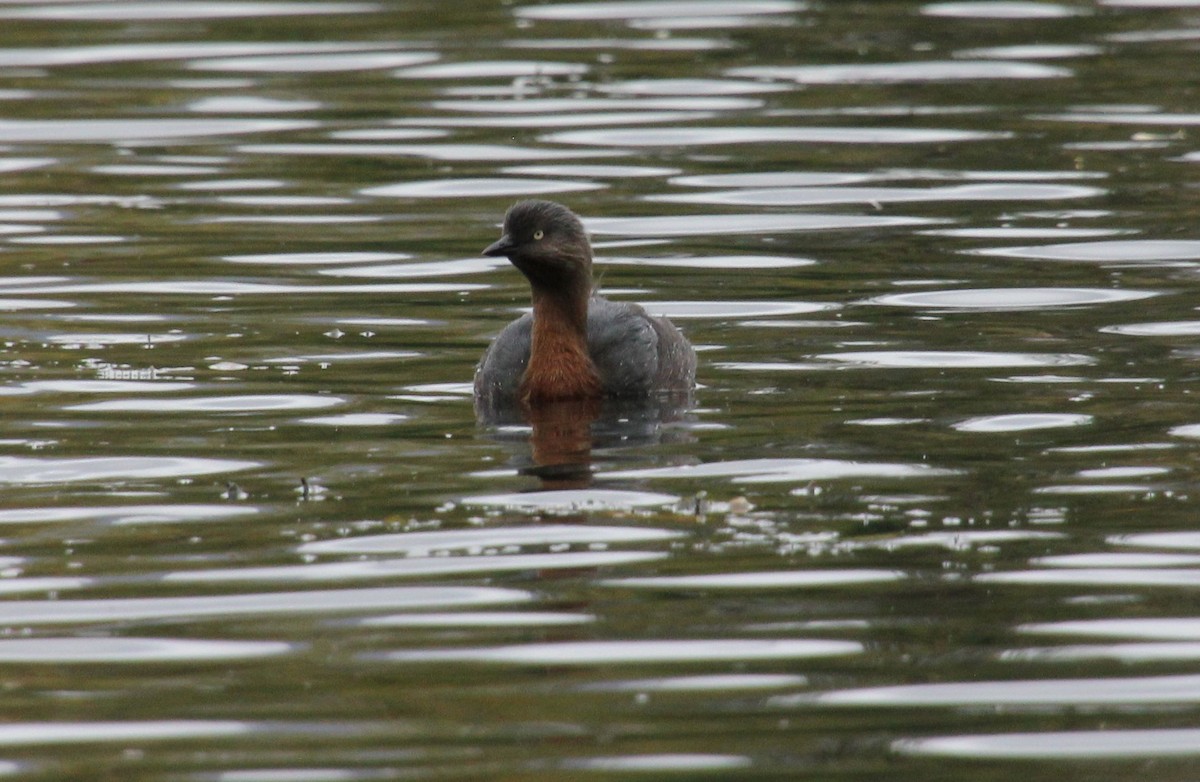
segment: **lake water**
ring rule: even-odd
[[[0,288],[3,431],[0,437],[0,776],[35,779],[258,782],[417,779],[1183,780],[1200,768],[1200,151],[1200,5],[1193,0],[808,3],[780,0],[559,3],[110,1],[0,4]],[[701,351],[694,405],[549,412],[532,421],[476,422],[469,389],[474,365],[489,339],[528,304],[528,286],[504,259],[481,258],[509,204],[528,195],[564,201],[585,217],[607,294],[670,315]]]

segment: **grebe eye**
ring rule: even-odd
[[[533,233],[534,240],[540,240],[544,237],[544,233],[540,228]]]

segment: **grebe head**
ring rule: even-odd
[[[514,204],[505,215],[502,237],[483,251],[486,256],[505,256],[523,273],[534,287],[542,289],[590,288],[592,256],[587,234],[580,220],[571,210],[557,203],[540,200],[526,200]]]

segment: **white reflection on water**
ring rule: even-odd
[[[101,663],[171,663],[217,661],[231,661],[281,655],[295,650],[297,645],[280,642],[265,642],[185,639],[102,637],[79,638],[53,638],[0,639],[0,662],[48,664]]]
[[[829,691],[812,696],[796,696],[797,700],[811,700],[822,705],[890,707],[926,706],[1043,705],[1070,706],[1095,705],[1189,703],[1200,703],[1200,675],[1178,675],[1119,678],[1047,679],[1003,681],[976,681],[877,687]],[[787,703],[788,698],[776,698],[777,703]]]
[[[993,310],[1044,309],[1140,300],[1160,295],[1154,291],[1088,288],[985,288],[927,291],[879,296],[862,303],[879,305],[949,309]]]
[[[240,144],[237,151],[252,155],[320,155],[374,157],[379,156],[415,157],[446,161],[512,162],[516,161],[553,160],[595,157],[614,157],[629,154],[623,151],[608,148],[598,149],[552,149],[493,144],[444,143],[440,144],[363,144],[341,143],[281,143],[277,144]],[[4,140],[2,124],[0,126],[0,141]]]
[[[1020,624],[1016,629],[1020,633],[1096,637],[1132,638],[1147,640],[1182,641],[1200,641],[1200,618],[1189,616],[1176,617],[1082,620]]]
[[[1055,19],[1091,13],[1084,9],[1047,2],[1026,2],[1018,0],[978,0],[974,2],[940,2],[928,4],[921,7],[921,14],[929,16],[959,18],[986,19]]]
[[[137,21],[234,18],[322,14],[343,14],[364,13],[378,8],[376,4],[351,2],[255,2],[246,0],[225,2],[178,0],[166,3],[155,0],[106,0],[105,2],[65,3],[20,7],[0,11],[0,18],[23,19],[91,21],[111,22],[115,20]]]
[[[521,665],[554,665],[558,666],[665,663],[742,662],[757,660],[799,659],[855,655],[863,653],[862,643],[848,641],[802,639],[754,640],[731,639],[612,641],[592,641],[541,643],[485,648],[433,649],[384,653],[380,658],[395,662],[470,662]]]
[[[772,459],[764,458],[656,468],[604,471],[597,476],[606,479],[681,478],[687,479],[719,477],[735,478],[742,482],[758,483],[829,480],[853,478],[909,478],[954,475],[956,471],[937,468],[922,464],[904,464],[797,458],[789,459]]]
[[[276,394],[270,395],[218,396],[175,399],[147,399],[135,398],[104,401],[67,406],[63,409],[85,412],[136,412],[157,413],[180,412],[240,412],[305,410],[326,408],[343,404],[345,400],[335,396],[306,394]]]
[[[303,554],[375,554],[404,552],[413,557],[430,555],[437,552],[518,546],[544,546],[560,544],[610,544],[664,541],[683,536],[682,532],[644,527],[623,526],[538,524],[534,525],[439,531],[424,531],[333,539],[302,544],[297,550]]]
[[[944,186],[926,188],[904,187],[781,187],[707,191],[701,193],[650,195],[646,200],[663,202],[729,205],[794,206],[858,203],[871,204],[933,202],[1053,200],[1096,197],[1109,192],[1101,188],[1072,185],[1025,183],[1014,184],[994,183]]]
[[[394,198],[440,198],[483,197],[499,195],[516,195],[529,196],[600,189],[606,186],[597,183],[559,180],[541,180],[511,177],[503,178],[488,178],[479,177],[461,179],[449,178],[421,181],[408,181],[395,184],[369,187],[360,191],[363,195]]]
[[[1162,240],[1138,239],[1037,245],[1033,246],[986,248],[968,251],[972,254],[988,256],[1040,260],[1109,263],[1126,263],[1149,264],[1160,262],[1200,260],[1200,240]]]
[[[751,768],[755,761],[749,756],[725,754],[689,753],[666,753],[635,755],[611,756],[565,759],[559,764],[563,769],[594,772],[643,773],[706,773]]]
[[[499,611],[478,612],[472,611],[460,611],[444,613],[428,612],[370,617],[359,620],[350,620],[355,624],[367,627],[438,628],[498,628],[551,627],[589,624],[597,620],[593,614],[533,611],[525,612]]]
[[[511,493],[465,497],[460,500],[465,505],[551,513],[599,512],[646,507],[665,507],[674,505],[680,498],[674,495],[634,491],[594,489],[578,489],[520,493]]]
[[[414,586],[312,591],[177,597],[71,600],[0,601],[0,623],[26,625],[159,621],[168,620],[177,621],[210,617],[225,619],[270,615],[330,614],[475,606],[528,602],[533,596],[525,591],[487,587]]]
[[[1005,139],[1011,136],[1005,132],[926,128],[838,127],[690,127],[631,129],[581,130],[552,133],[541,137],[547,142],[586,145],[599,147],[644,146],[662,147],[762,143],[881,144],[933,144]]]
[[[988,433],[1007,433],[1069,427],[1087,426],[1094,422],[1094,416],[1082,414],[1048,413],[1039,414],[1031,413],[1023,413],[975,417],[957,423],[951,428],[963,432]]]
[[[1095,364],[1092,357],[1076,354],[1008,353],[988,351],[859,351],[855,352],[820,354],[813,358],[851,365],[882,368],[945,369],[962,369],[1073,366]]]
[[[681,215],[654,217],[626,217],[586,218],[584,222],[589,231],[599,234],[628,236],[659,237],[735,234],[767,234],[788,232],[885,228],[933,224],[941,221],[932,219],[898,216],[848,215],[803,213],[779,214],[750,213],[746,214]]]
[[[975,759],[1050,760],[1093,760],[1131,758],[1164,758],[1200,755],[1200,729],[1121,730],[1106,729],[1094,731],[1050,731],[1027,733],[965,735],[902,740],[893,743],[893,750],[902,754]]]
[[[47,483],[92,482],[126,479],[182,478],[237,471],[259,466],[257,462],[193,457],[95,457],[71,458],[0,456],[0,483],[28,484]],[[146,400],[138,400],[138,405],[143,404]]]
[[[317,51],[288,54],[228,57],[224,58],[194,60],[187,64],[190,69],[204,71],[271,73],[328,73],[358,71],[411,66],[437,61],[439,55],[428,52],[377,51],[331,53]]]
[[[936,82],[1039,79],[1070,77],[1074,73],[1066,68],[1014,61],[993,61],[950,60],[946,61],[904,62],[836,65],[762,66],[732,68],[726,72],[735,77],[791,80],[800,84],[827,85],[870,83],[883,84],[913,82]]]
[[[95,721],[77,722],[11,722],[0,726],[0,746],[24,746],[90,744],[95,743],[157,741],[174,741],[182,739],[205,739],[247,735],[254,731],[253,724],[231,720],[164,720],[160,721],[134,721],[112,722]]]
[[[303,120],[252,119],[198,119],[176,118],[148,119],[123,118],[111,119],[0,120],[0,142],[17,143],[27,142],[42,143],[110,143],[161,140],[297,130],[315,127],[319,123]]]
[[[892,582],[906,578],[901,571],[858,569],[813,569],[805,570],[724,573],[695,575],[618,578],[601,582],[607,586],[672,590],[677,589],[727,590],[757,590],[836,587]]]
[[[19,524],[95,520],[116,525],[172,523],[190,521],[211,521],[258,513],[258,508],[244,504],[173,504],[149,504],[140,505],[86,506],[20,508],[0,510],[0,524]]]
[[[162,580],[167,583],[269,582],[294,583],[320,581],[343,581],[498,573],[517,571],[551,571],[556,569],[599,568],[641,563],[661,559],[668,555],[658,552],[620,552],[590,551],[519,555],[501,555],[491,552],[483,556],[427,557],[410,557],[402,559],[345,562],[267,567],[217,568],[166,574]]]
[[[610,2],[571,2],[552,5],[527,5],[515,10],[516,15],[522,18],[544,20],[574,20],[578,21],[610,20],[655,19],[669,17],[705,16],[709,17],[786,14],[807,10],[807,3],[790,0],[741,0],[734,4],[721,0],[617,0]]]
[[[611,680],[584,685],[578,688],[584,691],[617,692],[712,692],[742,690],[757,690],[791,688],[807,686],[807,677],[795,674],[713,674],[689,676],[680,676],[627,680]]]

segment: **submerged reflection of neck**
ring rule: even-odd
[[[592,425],[600,415],[603,405],[600,399],[581,399],[544,403],[530,409],[527,414],[532,430],[530,440],[533,465],[522,472],[540,478],[543,490],[584,488],[592,484],[591,453],[593,442]]]

